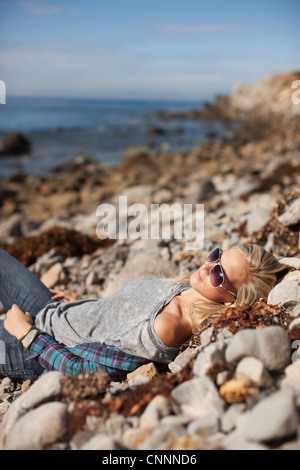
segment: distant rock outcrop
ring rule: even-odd
[[[300,79],[297,74],[287,73],[288,74],[269,75],[264,77],[255,85],[251,87],[239,82],[234,86],[230,101],[231,106],[234,110],[245,111],[254,111],[260,114],[263,113],[285,113],[300,115],[300,105],[294,104],[292,100],[292,96],[295,91],[292,87],[293,82]]]
[[[299,91],[300,75],[297,71],[296,73],[286,73],[274,75],[266,75],[256,84],[252,86],[248,86],[241,82],[237,82],[234,86],[229,96],[218,94],[212,103],[208,102],[204,103],[201,109],[193,109],[183,112],[170,111],[157,113],[157,117],[165,119],[178,119],[199,120],[219,119],[228,123],[228,119],[248,121],[271,114],[274,116],[300,116],[300,103],[298,104],[300,93]]]
[[[0,155],[20,155],[29,153],[31,149],[31,144],[29,140],[25,136],[18,132],[11,132],[6,134],[3,139],[0,143]]]

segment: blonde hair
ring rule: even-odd
[[[288,266],[279,262],[274,256],[259,245],[251,244],[242,244],[233,248],[239,249],[244,256],[247,262],[247,274],[245,282],[238,288],[236,299],[233,305],[236,306],[246,304],[251,305],[261,298],[266,298],[271,290],[276,284],[291,268]],[[194,303],[190,308],[189,312],[193,334],[197,334],[205,327],[220,316],[228,307],[224,304],[208,300],[206,301],[201,300]],[[183,284],[189,284],[190,274],[183,277],[170,280],[170,281]]]

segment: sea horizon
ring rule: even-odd
[[[162,149],[171,151],[191,149],[209,133],[221,134],[224,130],[218,121],[193,121],[185,119],[164,120],[158,117],[159,112],[175,111],[184,113],[192,109],[201,109],[206,100],[191,100],[108,98],[101,98],[26,96],[8,96],[5,104],[0,107],[0,140],[9,132],[21,132],[31,143],[32,149],[30,155],[20,156],[4,156],[0,157],[1,179],[9,176],[14,173],[43,173],[65,161],[73,161],[78,154],[84,154],[93,159],[107,163],[118,164],[122,161],[122,153],[131,147],[150,145],[158,150]]]

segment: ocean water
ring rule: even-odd
[[[171,151],[194,148],[198,143],[212,133],[219,135],[225,132],[224,128],[218,121],[193,121],[184,119],[166,120],[159,119],[155,113],[162,111],[178,111],[182,112],[203,107],[203,102],[128,100],[117,100],[66,98],[8,97],[5,105],[0,105],[0,140],[7,132],[16,131],[23,133],[31,142],[32,150],[29,156],[0,156],[0,179],[5,178],[14,173],[44,174],[48,170],[64,162],[74,160],[77,155],[82,153],[96,160],[116,164],[120,163],[122,153],[130,147],[152,144],[154,150],[167,149]],[[163,135],[150,132],[153,127],[158,127],[164,130]]]

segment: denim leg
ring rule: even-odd
[[[51,294],[48,288],[30,271],[21,263],[5,251],[0,249],[0,300],[7,311],[14,304],[18,305],[24,312],[27,311],[34,317],[51,299]]]
[[[34,318],[37,314],[47,303],[51,302],[51,294],[47,287],[30,271],[22,264],[6,252],[0,249],[0,300],[7,311],[14,304],[18,305],[24,312],[28,311]],[[28,360],[29,353],[24,351],[23,345],[19,343],[17,339],[8,333],[3,326],[4,321],[0,319],[0,377],[9,377],[16,380],[22,381],[27,379],[36,380],[44,370],[35,359]]]

